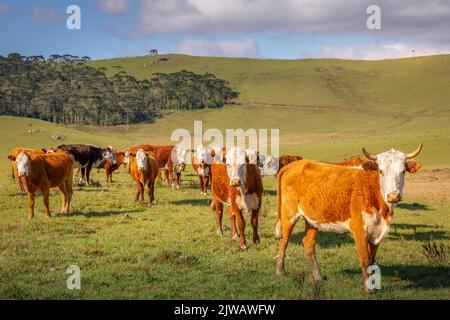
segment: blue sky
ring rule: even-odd
[[[450,0],[431,0],[426,2],[419,0],[376,1],[356,0],[347,1],[327,0],[121,0],[52,0],[40,1],[26,0],[22,1],[0,0],[0,54],[5,55],[11,52],[18,52],[24,55],[40,54],[44,55],[69,53],[82,56],[87,55],[95,59],[141,55],[147,54],[150,49],[155,48],[164,53],[181,53],[199,55],[292,59],[322,57],[333,57],[351,59],[381,59],[445,53],[450,53]],[[68,30],[66,26],[66,8],[73,3],[81,8],[81,30]],[[380,9],[381,30],[369,30],[366,25],[367,7],[375,2]]]

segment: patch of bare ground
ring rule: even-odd
[[[407,175],[404,191],[405,196],[411,198],[418,198],[438,200],[450,200],[450,167],[445,166],[443,167],[435,167],[423,168],[416,173]]]

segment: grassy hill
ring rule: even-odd
[[[234,89],[241,92],[240,101],[244,103],[284,104],[300,106],[348,107],[352,109],[390,111],[426,111],[431,108],[448,109],[450,102],[450,92],[448,88],[450,81],[450,55],[443,55],[393,60],[371,61],[360,61],[328,59],[280,60],[198,57],[179,55],[163,55],[167,60],[151,64],[154,57],[121,58],[95,61],[90,64],[96,67],[106,67],[109,75],[123,70],[140,79],[149,78],[155,73],[161,72],[165,73],[178,71],[184,69],[198,73],[210,72],[221,78],[228,80]]]

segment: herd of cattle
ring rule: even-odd
[[[144,189],[148,191],[148,201],[151,206],[155,200],[154,191],[156,177],[161,177],[174,189],[180,188],[181,173],[185,170],[187,154],[192,151],[192,166],[199,179],[200,192],[206,195],[209,185],[212,193],[211,209],[215,212],[217,234],[223,235],[222,220],[224,205],[228,205],[231,233],[231,237],[238,239],[241,248],[246,249],[244,210],[249,212],[253,233],[253,243],[259,244],[258,218],[264,192],[262,177],[267,170],[274,171],[277,181],[277,204],[275,238],[280,239],[276,270],[278,274],[284,274],[285,251],[297,220],[303,216],[305,223],[303,242],[305,254],[312,268],[313,281],[323,280],[315,255],[315,243],[318,230],[351,233],[354,239],[363,276],[363,289],[368,292],[372,291],[366,284],[369,266],[373,265],[379,243],[389,232],[395,206],[402,198],[405,172],[415,173],[422,165],[412,160],[421,152],[422,144],[413,152],[405,153],[393,149],[379,154],[372,154],[363,149],[366,159],[357,156],[339,163],[327,163],[304,159],[300,156],[286,156],[276,157],[260,155],[256,149],[250,150],[235,148],[228,150],[214,146],[200,146],[194,150],[186,150],[181,145],[169,146],[137,145],[122,151],[88,145],[71,145],[62,145],[56,148],[42,149],[14,148],[7,157],[11,162],[12,177],[19,182],[20,188],[28,193],[29,203],[29,219],[33,218],[36,191],[42,192],[45,208],[45,215],[49,218],[49,188],[59,187],[62,195],[61,213],[69,213],[73,190],[74,168],[80,168],[82,183],[90,183],[91,168],[105,168],[107,182],[112,182],[112,173],[123,165],[137,186],[135,202],[144,202]]]

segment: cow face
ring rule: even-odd
[[[196,160],[201,166],[202,169],[206,163],[208,165],[212,164],[213,158],[212,154],[212,150],[211,148],[201,145],[197,148],[196,153]]]
[[[102,160],[110,162],[111,165],[115,165],[117,163],[117,159],[116,154],[112,148],[113,147],[108,147],[105,152],[102,153]]]
[[[17,169],[18,175],[19,177],[23,177],[28,176],[29,168],[29,163],[30,159],[26,153],[22,152],[17,156],[17,157],[15,161]]]
[[[177,145],[172,151],[171,158],[172,156],[172,161],[174,165],[174,169],[176,173],[181,173],[181,171],[184,171],[186,166],[187,150],[180,145]]]
[[[247,149],[246,152],[247,157],[249,165],[250,164],[258,164],[258,159],[259,153],[257,149],[255,148],[253,149]]]
[[[136,163],[139,171],[145,171],[146,166],[147,162],[147,156],[143,149],[139,149],[136,154]]]
[[[393,204],[397,203],[402,200],[405,175],[406,171],[413,173],[417,171],[422,166],[419,164],[414,162],[414,164],[406,160],[416,157],[420,152],[423,144],[421,144],[413,153],[407,154],[397,150],[392,149],[389,151],[375,155],[370,154],[364,148],[363,151],[368,158],[375,161],[378,167],[382,195],[385,202]]]
[[[239,187],[245,184],[246,182],[247,166],[246,168],[247,162],[246,155],[245,151],[239,148],[234,148],[227,152],[226,164],[227,166],[227,171],[230,181],[230,185],[234,187]]]

